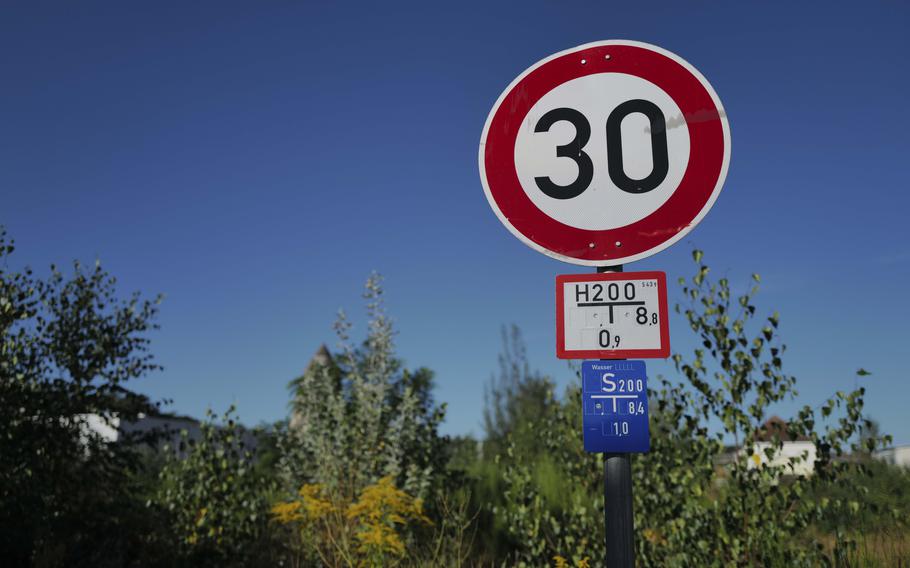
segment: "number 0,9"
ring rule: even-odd
[[[620,336],[615,334],[611,335],[610,331],[606,329],[602,329],[598,334],[599,345],[604,348],[618,348],[620,344],[621,338]]]
[[[640,98],[623,102],[611,112],[606,123],[607,157],[608,172],[613,183],[623,191],[635,194],[647,193],[661,184],[667,176],[669,165],[665,116],[659,107],[652,102]],[[577,132],[575,138],[567,144],[556,147],[556,156],[571,158],[578,166],[578,175],[574,181],[566,185],[558,185],[546,176],[534,177],[538,188],[549,197],[562,200],[577,197],[589,187],[592,180],[594,167],[591,158],[583,149],[590,139],[591,127],[585,116],[577,110],[565,107],[551,110],[544,114],[535,126],[535,132],[547,132],[556,122],[563,121],[571,123]],[[623,163],[621,125],[623,120],[632,113],[640,113],[646,116],[650,123],[652,170],[648,176],[638,181],[626,175]]]

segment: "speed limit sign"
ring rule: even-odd
[[[613,40],[587,44],[546,57],[519,75],[502,93],[487,118],[480,141],[479,160],[480,175],[487,199],[501,222],[521,241],[544,254],[569,263],[592,266],[617,265],[641,259],[665,249],[688,233],[708,212],[721,191],[730,159],[730,128],[720,100],[706,79],[685,60],[659,47],[633,41]]]

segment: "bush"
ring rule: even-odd
[[[500,371],[488,386],[483,445],[467,437],[451,440],[437,434],[446,409],[433,401],[430,369],[407,370],[394,351],[394,329],[384,310],[380,277],[370,276],[365,291],[369,321],[366,337],[356,348],[350,341],[351,326],[342,312],[336,325],[341,347],[334,357],[327,352],[292,383],[291,419],[260,440],[260,452],[245,445],[250,438],[229,409],[219,421],[209,411],[199,440],[184,438],[180,450],[160,453],[130,437],[114,445],[86,425],[88,416],[110,426],[154,411],[156,406],[126,388],[125,383],[157,368],[148,350],[148,332],[154,329],[157,302],[117,298],[114,279],[97,265],[89,270],[76,263],[70,277],[54,268],[47,280],[5,268],[13,247],[0,229],[0,556],[8,565],[369,566],[555,565],[580,568],[599,564],[604,556],[602,456],[583,452],[580,380],[557,398],[553,380],[531,370],[518,329],[504,332]],[[767,421],[779,403],[796,398],[796,378],[784,373],[778,314],[756,318],[757,274],[748,292],[735,297],[726,277],[713,282],[701,252],[694,251],[695,275],[681,282],[683,301],[677,306],[700,345],[691,355],[674,354],[678,378],[653,380],[649,393],[651,452],[633,457],[636,561],[642,566],[757,566],[895,564],[910,554],[910,478],[906,472],[872,461],[871,454],[888,440],[863,413],[864,388],[835,393],[819,405],[802,407],[786,422]],[[786,440],[808,440],[815,452],[779,460]]]
[[[185,430],[179,453],[170,448],[166,463],[160,474],[160,486],[151,507],[167,516],[179,560],[195,566],[236,566],[273,565],[278,554],[273,549],[269,527],[269,502],[273,497],[275,482],[263,475],[255,466],[255,455],[244,444],[244,432],[233,416],[234,406],[223,414],[220,426],[216,424],[214,415],[210,410],[201,425],[201,438],[197,441],[188,439]]]
[[[334,357],[325,352],[321,361],[315,361],[301,377],[292,382],[292,418],[281,438],[282,457],[280,464],[285,494],[289,498],[299,491],[309,491],[310,500],[296,501],[304,511],[307,503],[328,503],[324,516],[306,521],[323,537],[303,538],[294,542],[297,558],[311,561],[315,558],[332,559],[330,563],[345,562],[362,552],[368,558],[376,558],[374,551],[367,554],[356,545],[358,533],[389,536],[397,555],[398,542],[411,554],[416,554],[419,528],[407,522],[396,529],[394,540],[389,534],[352,528],[354,520],[345,515],[379,488],[402,499],[416,498],[433,505],[446,487],[450,472],[447,466],[446,440],[438,435],[437,429],[444,416],[444,406],[437,406],[432,399],[432,372],[427,369],[407,370],[394,353],[394,329],[384,310],[381,278],[374,274],[368,279],[364,295],[369,319],[367,336],[359,348],[352,347],[349,335],[351,326],[342,312],[335,327],[340,343],[339,353]]]
[[[759,279],[755,274],[751,291],[734,298],[727,278],[712,282],[700,251],[695,251],[696,273],[689,281],[680,280],[686,304],[677,306],[701,344],[690,358],[674,355],[680,382],[656,381],[657,387],[649,390],[651,453],[633,456],[636,561],[643,566],[828,565],[847,561],[857,536],[848,530],[850,521],[872,506],[861,498],[870,482],[868,463],[849,457],[871,451],[889,439],[885,436],[859,436],[871,423],[862,413],[864,389],[836,393],[816,408],[804,406],[778,431],[765,426],[773,405],[796,396],[796,378],[784,373],[777,313],[756,323],[754,299]],[[497,458],[505,487],[503,503],[496,505],[496,526],[502,527],[513,548],[508,555],[522,565],[545,565],[558,556],[561,562],[581,563],[603,559],[602,490],[602,458],[582,452],[580,390],[573,384],[559,402],[550,394],[541,403],[545,411],[530,424],[538,439],[536,451],[521,451],[514,439]],[[809,439],[816,454],[778,460],[785,440]],[[731,441],[743,449],[731,456],[730,466],[717,466],[726,442]],[[813,475],[799,475],[799,464],[812,459]],[[823,491],[825,499],[812,499]]]
[[[154,330],[158,301],[143,301],[137,293],[124,301],[116,295],[116,281],[97,264],[89,270],[76,262],[69,277],[52,265],[50,277],[39,280],[30,269],[15,272],[6,269],[15,247],[0,227],[0,557],[12,565],[121,566],[137,559],[156,556],[149,548],[156,540],[153,522],[136,496],[142,476],[142,462],[137,449],[144,440],[127,438],[113,445],[88,424],[91,419],[114,430],[117,420],[131,420],[154,409],[147,399],[130,392],[124,384],[157,368],[148,350],[147,332]]]

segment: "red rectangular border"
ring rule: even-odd
[[[643,272],[611,272],[587,274],[556,275],[556,346],[557,358],[564,359],[627,359],[666,358],[670,356],[669,326],[666,273],[659,271],[647,271]],[[568,282],[580,282],[626,280],[647,280],[656,279],[658,283],[658,308],[661,322],[660,331],[661,348],[657,349],[577,350],[567,351],[565,347],[564,310],[564,284]]]

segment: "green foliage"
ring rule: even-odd
[[[537,459],[525,459],[514,443],[509,445],[505,454],[498,457],[504,488],[504,503],[496,506],[495,512],[499,526],[503,528],[512,545],[511,556],[519,566],[546,565],[556,556],[566,559],[574,565],[596,562],[604,555],[604,534],[602,508],[603,464],[601,456],[584,452],[580,433],[582,412],[580,389],[574,385],[568,388],[562,401],[556,401],[550,391],[543,407],[547,410],[528,426],[537,433]]]
[[[48,279],[6,268],[14,248],[0,229],[0,556],[4,564],[54,566],[238,565],[425,566],[495,565],[584,567],[599,564],[604,555],[602,456],[584,453],[581,435],[581,392],[576,382],[557,398],[553,380],[531,370],[518,328],[505,329],[498,373],[488,384],[482,445],[468,436],[449,440],[437,434],[446,407],[432,400],[432,371],[406,369],[394,351],[394,329],[384,310],[380,277],[370,276],[365,294],[369,322],[365,340],[354,347],[350,339],[351,326],[342,312],[335,327],[341,344],[334,358],[326,352],[292,383],[291,419],[260,439],[255,454],[244,443],[252,438],[228,410],[218,424],[210,411],[196,440],[185,434],[180,448],[162,453],[141,444],[153,437],[109,443],[86,425],[89,415],[111,426],[156,409],[124,384],[157,368],[148,351],[148,332],[155,329],[156,302],[117,298],[114,280],[97,265],[89,270],[77,263],[68,277],[54,267]],[[633,457],[637,563],[642,566],[814,566],[895,565],[910,554],[910,473],[872,461],[873,452],[889,440],[863,413],[864,388],[835,393],[821,404],[801,407],[786,421],[768,419],[796,395],[796,378],[785,374],[778,313],[759,319],[754,299],[760,278],[753,274],[749,291],[737,295],[726,278],[714,280],[701,252],[694,250],[695,276],[679,281],[684,300],[677,306],[699,344],[690,356],[674,355],[678,378],[653,380],[649,393],[652,452]],[[804,455],[784,459],[782,452],[791,439],[804,442]],[[872,374],[860,368],[856,383]]]
[[[87,424],[91,416],[110,427],[154,409],[145,398],[128,391],[123,384],[157,368],[148,352],[147,332],[155,329],[156,301],[142,301],[137,293],[123,301],[115,293],[116,281],[97,264],[89,270],[75,262],[70,277],[53,267],[49,278],[38,279],[29,268],[16,272],[7,268],[14,246],[0,227],[0,555],[11,564],[121,565],[140,554],[152,535],[145,523],[147,519],[132,496],[141,471],[135,444],[142,440],[127,440],[110,445]]]
[[[181,432],[182,440],[178,452],[170,451],[165,465],[160,474],[161,483],[158,492],[150,506],[168,514],[180,559],[192,565],[232,566],[271,565],[274,561],[269,552],[268,511],[275,484],[255,467],[255,456],[244,444],[245,432],[233,417],[234,406],[223,414],[220,425],[215,423],[215,415],[209,410],[206,420],[201,423],[201,437],[197,440],[189,438],[185,430]]]
[[[485,433],[484,450],[487,456],[494,456],[503,453],[511,441],[525,458],[531,458],[537,451],[537,435],[533,427],[534,421],[545,414],[553,401],[551,394],[554,387],[551,379],[531,370],[520,329],[514,323],[510,328],[501,330],[502,342],[502,351],[499,357],[499,374],[491,377],[485,392],[484,425]]]
[[[676,430],[685,432],[689,424],[721,423],[714,435],[696,430],[683,454],[664,447],[638,459],[638,474],[646,499],[637,499],[639,530],[650,538],[638,538],[639,555],[645,563],[657,565],[795,565],[826,563],[836,559],[821,541],[811,537],[811,528],[824,519],[846,519],[862,507],[855,499],[864,492],[865,465],[845,457],[860,450],[857,435],[870,422],[862,416],[864,388],[848,393],[838,392],[820,405],[820,417],[812,406],[804,406],[784,424],[772,428],[767,420],[773,404],[796,397],[796,378],[783,373],[782,356],[786,349],[778,337],[779,316],[775,313],[760,322],[755,320],[758,276],[754,275],[751,289],[735,298],[727,278],[712,281],[700,251],[695,251],[696,274],[681,286],[686,305],[678,305],[701,344],[689,359],[674,354],[674,361],[690,390],[684,406],[674,409]],[[733,455],[730,466],[709,477],[706,469],[691,480],[694,497],[711,493],[712,499],[689,502],[677,500],[696,513],[669,526],[659,521],[666,507],[653,507],[649,480],[655,467],[671,471],[691,468],[693,449],[713,463],[724,439],[731,439],[743,450]],[[805,497],[820,486],[845,488],[853,499],[812,501]],[[807,440],[813,444],[800,457],[784,458],[781,454],[786,440]],[[865,442],[870,452],[888,439],[870,436]],[[850,545],[848,537],[838,530],[835,549]],[[803,474],[805,461],[811,461],[812,474]],[[687,535],[682,541],[674,542],[679,533]],[[660,394],[658,406],[668,404]],[[665,438],[651,435],[661,444]]]
[[[340,353],[332,360],[311,365],[304,375],[292,383],[292,424],[284,441],[285,458],[283,465],[292,489],[308,482],[320,483],[351,496],[384,477],[391,475],[402,489],[413,495],[426,498],[435,479],[444,471],[443,446],[436,429],[444,416],[445,407],[435,405],[431,394],[433,373],[428,369],[406,370],[394,353],[394,329],[385,312],[381,278],[374,273],[367,281],[364,296],[369,317],[367,337],[359,348],[352,347],[349,336],[351,325],[342,311],[335,326],[340,343]]]
[[[715,504],[712,500],[716,495],[715,486],[719,481],[714,464],[722,449],[720,440],[710,435],[707,427],[694,410],[700,402],[697,396],[683,386],[657,381],[657,388],[649,388],[649,398],[651,445],[650,453],[633,456],[633,500],[638,560],[645,566],[679,566],[709,564],[717,551],[706,535],[714,526]]]
[[[847,475],[853,478],[850,482],[840,485],[826,485],[813,488],[807,498],[815,501],[830,500],[843,502],[861,498],[862,506],[853,514],[846,518],[826,518],[821,526],[828,532],[835,532],[839,529],[852,534],[873,534],[898,529],[909,533],[910,521],[910,470],[867,458],[862,458],[864,471],[851,471]],[[864,489],[858,494],[854,492],[854,486],[860,486]]]
[[[784,373],[782,357],[786,349],[778,337],[779,316],[775,313],[757,322],[754,298],[760,278],[754,274],[751,290],[736,296],[726,278],[712,281],[700,251],[695,251],[696,275],[680,282],[685,302],[676,309],[684,314],[700,345],[691,357],[673,356],[681,381],[657,381],[650,393],[652,451],[633,459],[637,562],[644,566],[831,565],[850,561],[855,545],[855,525],[849,521],[872,507],[864,499],[870,483],[868,462],[855,459],[888,442],[862,414],[864,389],[836,393],[817,407],[805,406],[787,421],[767,421],[779,403],[796,397],[796,378]],[[602,559],[602,460],[582,452],[580,396],[577,386],[571,386],[561,401],[540,400],[542,411],[527,424],[537,437],[537,449],[524,456],[513,439],[497,459],[505,488],[505,502],[497,505],[494,527],[506,532],[512,548],[508,556],[523,565],[546,565],[556,556],[576,563]],[[804,454],[788,458],[782,455],[785,440],[808,441]],[[724,444],[731,442],[741,450],[724,453]]]
[[[475,458],[475,463],[465,468],[467,479],[471,484],[472,509],[477,511],[479,546],[487,558],[513,558],[519,547],[514,541],[524,538],[517,524],[525,521],[513,519],[515,515],[526,517],[533,514],[511,504],[512,495],[540,485],[551,503],[566,497],[565,486],[558,478],[558,473],[544,446],[540,443],[539,422],[549,418],[559,405],[553,395],[555,386],[551,378],[531,370],[525,345],[519,328],[515,324],[501,330],[502,350],[498,358],[499,370],[489,381],[485,393],[484,426],[486,436],[482,445],[482,459]]]
[[[385,478],[393,479],[395,487],[408,495],[420,498],[431,504],[435,502],[450,472],[446,464],[446,444],[437,431],[446,407],[436,405],[432,397],[432,372],[424,368],[413,371],[404,368],[394,352],[394,329],[385,312],[380,276],[373,274],[367,281],[364,295],[368,314],[368,333],[359,348],[350,343],[351,325],[342,311],[335,327],[341,345],[337,357],[324,356],[322,361],[315,360],[301,377],[292,382],[292,418],[280,442],[283,454],[280,464],[286,493],[289,497],[306,484],[317,484],[326,491],[328,501],[335,503],[351,503],[366,488]],[[407,547],[415,541],[416,534],[405,534]]]

